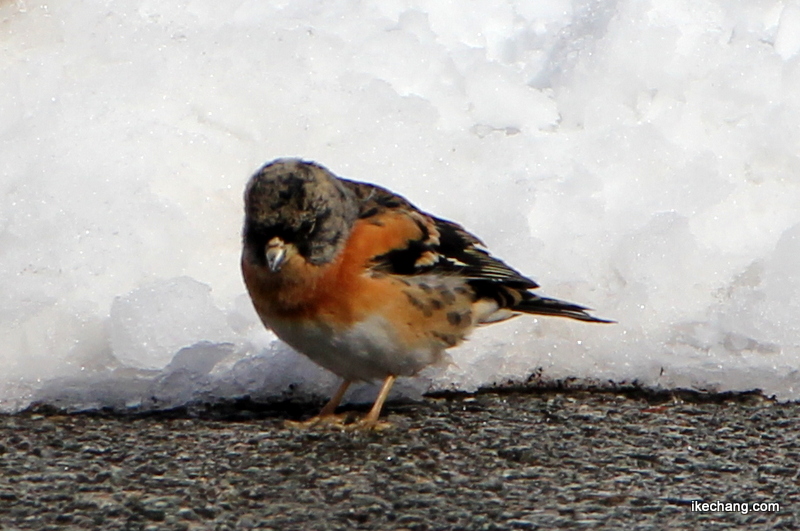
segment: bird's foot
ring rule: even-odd
[[[289,428],[298,429],[310,429],[320,427],[331,427],[343,429],[348,425],[347,422],[351,415],[347,413],[342,413],[340,414],[329,414],[316,416],[304,421],[292,421],[288,420],[284,421],[284,426]]]
[[[377,419],[370,419],[366,417],[345,425],[342,428],[348,431],[372,431],[381,432],[393,428],[393,424],[387,421],[381,421]]]
[[[361,431],[365,432],[370,431],[384,431],[393,427],[392,423],[371,418],[367,415],[359,419],[354,419],[354,412],[346,412],[339,414],[333,414],[316,416],[304,421],[292,421],[288,420],[284,421],[284,426],[288,428],[297,429],[333,428],[345,431]]]

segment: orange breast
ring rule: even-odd
[[[270,317],[300,319],[321,319],[336,327],[345,327],[366,318],[388,301],[402,296],[403,283],[386,277],[373,277],[367,269],[371,259],[395,249],[407,247],[408,241],[422,237],[422,232],[418,225],[407,216],[397,212],[389,212],[356,222],[344,250],[333,262],[320,266],[311,265],[300,255],[290,256],[279,273],[272,273],[265,268],[242,262],[245,281],[256,308],[262,318],[268,321]]]

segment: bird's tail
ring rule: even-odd
[[[522,299],[517,302],[509,309],[516,311],[531,314],[556,316],[569,318],[587,322],[610,323],[614,323],[615,321],[600,318],[593,316],[588,313],[589,308],[576,304],[552,298],[542,297],[528,291],[524,291]]]

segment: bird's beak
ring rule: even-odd
[[[286,244],[280,237],[273,237],[268,243],[266,249],[266,258],[268,266],[271,272],[277,272],[281,269],[286,257]]]

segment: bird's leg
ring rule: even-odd
[[[390,374],[386,378],[370,411],[365,417],[352,425],[353,429],[363,429],[367,430],[376,429],[383,429],[392,426],[388,423],[382,423],[378,422],[379,417],[383,406],[397,377]]]
[[[332,416],[345,394],[351,383],[348,379],[343,381],[336,392],[320,412],[317,417],[319,418]]]
[[[345,415],[336,416],[334,413],[345,394],[351,383],[350,381],[344,380],[341,384],[336,392],[323,408],[317,416],[302,422],[290,421],[286,421],[285,425],[296,428],[310,428],[322,424],[331,424],[340,425],[344,423]]]

